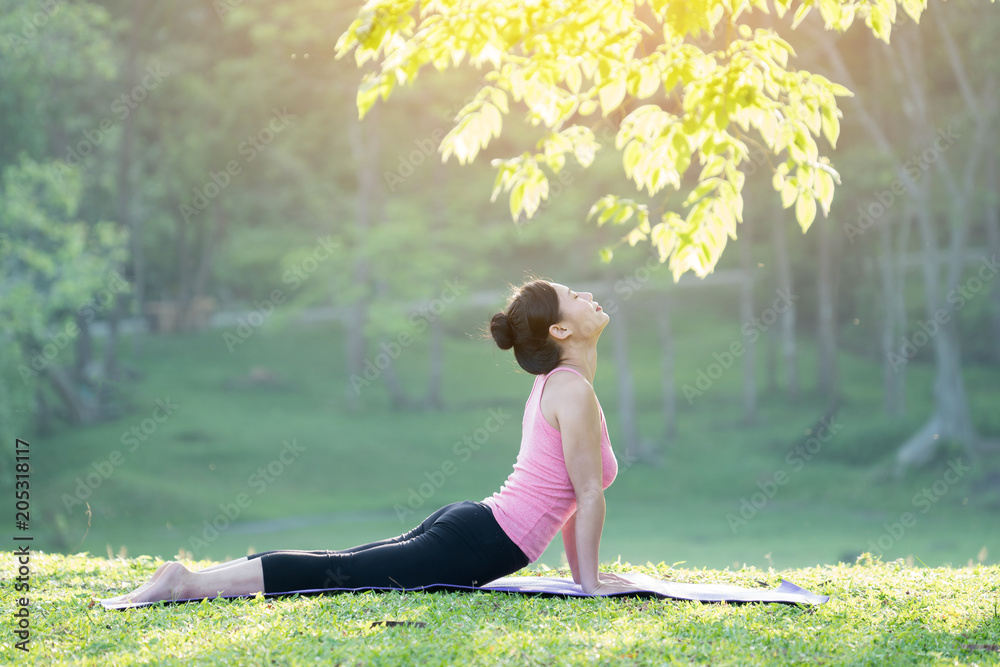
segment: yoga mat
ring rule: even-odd
[[[828,601],[829,596],[816,594],[785,580],[775,589],[753,589],[724,584],[684,583],[661,580],[642,573],[618,574],[643,590],[635,592],[613,594],[609,597],[628,596],[655,597],[706,602],[759,602],[818,605]],[[267,597],[294,594],[314,594],[365,591],[369,590],[419,592],[452,591],[497,592],[531,595],[577,597],[591,597],[570,579],[544,576],[502,577],[480,587],[445,584],[434,584],[409,589],[372,587],[355,589],[345,588],[314,589],[287,593],[268,594]],[[109,600],[101,600],[102,607],[114,610],[155,605],[159,602],[143,603],[113,602]],[[254,596],[219,596],[225,599]],[[177,600],[173,602],[200,601],[200,598],[192,600]]]

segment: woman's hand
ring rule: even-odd
[[[585,593],[589,595],[606,595],[622,593],[638,592],[644,590],[623,577],[612,573],[598,572],[598,584],[589,588],[585,586],[583,588]]]

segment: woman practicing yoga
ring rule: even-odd
[[[400,536],[339,551],[268,551],[193,572],[177,561],[164,563],[147,583],[114,602],[144,602],[279,593],[335,588],[412,588],[434,584],[480,586],[519,570],[536,561],[560,529],[574,581],[588,594],[602,595],[638,590],[626,579],[598,570],[599,545],[605,514],[604,492],[618,473],[601,408],[592,385],[597,363],[597,341],[609,318],[589,293],[578,293],[563,285],[535,279],[516,289],[505,311],[494,315],[489,323],[492,335],[500,349],[512,349],[521,368],[537,376],[525,407],[522,440],[514,469],[499,492],[479,502],[466,500],[441,507],[411,531]]]

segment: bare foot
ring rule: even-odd
[[[108,598],[104,601],[115,603],[124,602],[129,596],[133,596],[149,588],[163,573],[167,568],[168,563],[161,564],[151,577],[151,578],[128,594]]]
[[[183,564],[175,561],[162,564],[148,582],[127,594],[110,599],[107,601],[114,604],[121,603],[137,603],[184,599],[183,585],[190,572]]]

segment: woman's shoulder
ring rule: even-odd
[[[547,383],[551,384],[555,383],[561,386],[575,386],[586,387],[589,391],[593,392],[593,387],[589,381],[577,370],[568,366],[558,366],[547,374]]]
[[[592,384],[578,372],[568,367],[558,367],[549,374],[546,381],[542,400],[549,406],[555,406],[563,404],[578,405],[585,403],[596,402],[596,395]]]

